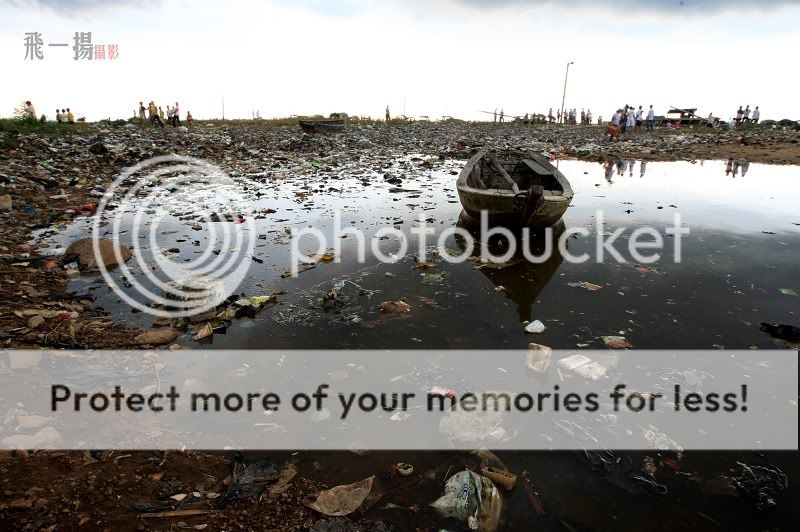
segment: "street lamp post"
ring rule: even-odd
[[[568,64],[567,62],[566,70],[564,88],[562,96],[562,102],[561,111],[562,123],[565,123],[564,116],[564,107],[567,84],[569,68],[570,64],[571,65],[575,63],[571,60]]]

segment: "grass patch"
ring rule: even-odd
[[[0,119],[0,133],[5,133],[12,137],[19,135],[30,134],[40,134],[48,136],[59,136],[85,133],[87,129],[87,124],[82,123],[68,124],[60,124],[54,121],[49,121],[42,123],[37,120],[20,118],[13,118],[11,119]]]

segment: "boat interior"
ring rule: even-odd
[[[561,195],[564,191],[562,185],[548,168],[532,159],[522,159],[511,162],[501,161],[496,161],[504,171],[506,175],[497,168],[495,163],[488,157],[484,157],[475,166],[467,178],[466,184],[471,187],[481,189],[503,189],[512,190],[513,186],[509,179],[515,184],[519,191],[524,191],[535,185],[541,185],[545,190],[555,195]]]

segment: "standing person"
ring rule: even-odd
[[[643,112],[641,104],[635,114],[635,118],[636,128],[637,130],[641,130],[641,127],[643,119]]]
[[[581,115],[580,122],[581,120],[581,125],[584,125],[586,120],[586,114],[583,108],[581,111]]]
[[[192,127],[193,123],[193,118],[190,111],[187,111],[186,119],[187,121],[187,125],[190,129]]]
[[[629,107],[627,112],[627,116],[626,129],[631,129],[631,132],[635,126],[635,111],[633,107]]]
[[[140,101],[139,104],[139,118],[142,125],[146,124],[145,106],[144,106],[142,101]]]
[[[73,114],[69,108],[66,109],[67,115],[67,122],[70,124],[74,124],[75,122],[75,118]]]
[[[592,125],[592,114],[590,110],[591,109],[587,109],[586,116],[586,124],[588,125]]]
[[[655,116],[654,114],[653,105],[650,105],[647,116],[647,128],[650,132],[654,130],[654,120]]]
[[[494,123],[497,123],[497,109],[495,108],[493,116],[494,118]]]
[[[560,124],[562,119],[562,114],[560,109],[558,110],[557,111],[557,123]]]
[[[504,111],[502,108],[500,111],[499,118],[499,122],[502,123],[504,122]]]
[[[161,106],[158,106],[158,110],[159,116],[161,119],[163,121],[165,117],[165,114]]]
[[[743,111],[742,106],[740,106],[736,113],[735,123],[735,127],[738,128],[742,120],[743,115]]]
[[[385,121],[388,123],[390,120],[390,110],[388,105],[387,104],[385,111]]]
[[[56,120],[59,124],[63,122],[63,116],[61,113],[60,109],[57,109],[56,112]]]
[[[179,106],[178,102],[176,102],[174,108],[173,106],[172,126],[175,127],[179,127],[182,125],[180,121],[179,114]]]
[[[749,122],[750,120],[750,112],[749,104],[748,104],[745,109],[743,113],[743,122]]]
[[[158,112],[158,108],[153,101],[150,101],[149,107],[150,119],[152,123],[157,124],[162,128],[164,127],[164,123],[161,119]]]
[[[616,126],[620,126],[621,115],[620,114],[620,110],[618,109],[614,114],[612,118],[612,124]]]
[[[758,106],[756,106],[753,112],[752,119],[753,124],[757,124],[759,122],[760,116],[760,111]]]
[[[553,112],[553,108],[551,108],[549,109],[548,118],[548,122],[552,124],[554,120]]]

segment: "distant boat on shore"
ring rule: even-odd
[[[456,185],[463,209],[462,218],[466,216],[479,224],[481,211],[487,211],[490,225],[496,226],[545,228],[556,224],[563,216],[574,194],[568,179],[543,156],[530,153],[527,157],[510,160],[498,160],[495,152],[481,151],[469,160],[457,178]]]
[[[318,133],[327,134],[343,132],[346,122],[346,117],[339,113],[334,113],[328,118],[299,118],[299,124],[304,132],[313,134]]]

